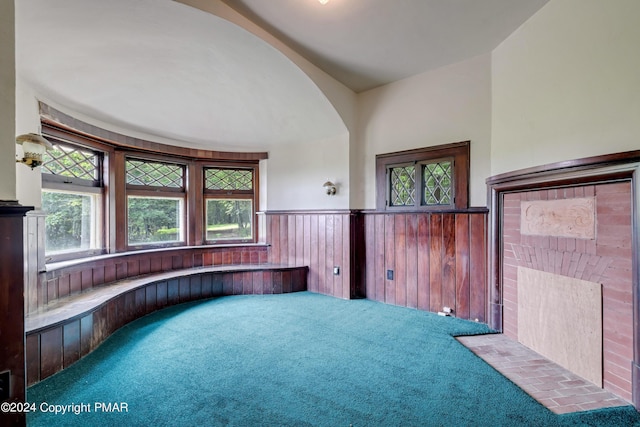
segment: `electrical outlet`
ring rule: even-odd
[[[387,270],[386,274],[387,276],[387,280],[394,280],[394,271],[392,270]]]
[[[340,267],[338,266],[334,266],[333,269],[333,274],[335,275],[339,275],[340,273]]]
[[[10,397],[10,371],[6,371],[1,373],[0,374],[0,401],[4,401],[9,399]]]

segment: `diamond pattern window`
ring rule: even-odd
[[[240,167],[234,168],[210,167],[204,169],[205,227],[205,241],[211,243],[247,242],[254,241],[255,228],[254,224],[256,199],[254,190],[256,186],[256,167]]]
[[[463,142],[377,155],[376,160],[376,204],[378,210],[423,210],[468,209],[469,156],[470,152],[470,141]]]
[[[126,179],[128,185],[132,185],[152,187],[184,188],[184,166],[172,164],[142,160],[127,159],[126,164]]]
[[[186,195],[185,178],[185,165],[161,162],[143,159],[127,158],[125,163],[127,196],[127,238],[128,246],[132,249],[153,246],[173,246],[185,243],[185,219],[186,215],[185,206]]]
[[[209,169],[205,169],[205,188],[208,190],[241,190],[252,191],[253,187],[253,170],[225,169],[211,168]]]
[[[411,206],[415,205],[415,188],[416,184],[415,179],[415,165],[408,166],[390,167],[390,204],[393,206]]]
[[[452,179],[453,163],[451,159],[437,162],[425,164],[422,169],[423,189],[423,199],[422,204],[427,206],[444,205],[451,205],[453,201],[453,177]]]
[[[75,178],[89,182],[97,181],[99,179],[100,161],[100,156],[95,152],[78,147],[67,145],[56,144],[53,149],[46,152],[43,159],[42,169],[42,173],[69,178]]]
[[[54,148],[45,153],[42,166],[42,208],[45,213],[45,256],[50,257],[63,257],[76,256],[80,253],[89,255],[102,252],[104,246],[102,222],[103,202],[102,173],[103,153],[89,149],[79,145],[63,142],[49,136],[49,140],[54,143]]]

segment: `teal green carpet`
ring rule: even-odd
[[[39,411],[28,415],[29,426],[314,426],[640,426],[640,415],[631,407],[626,407],[558,416],[548,411],[455,340],[452,336],[491,332],[484,325],[364,300],[346,301],[306,292],[297,294],[229,297],[175,306],[145,317],[122,328],[90,355],[66,370],[28,389],[28,400],[40,408],[74,404],[79,413],[56,414]],[[96,403],[126,403],[117,407],[123,412],[96,412]]]

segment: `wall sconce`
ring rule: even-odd
[[[337,188],[335,184],[328,180],[323,184],[323,188],[325,189],[327,195],[335,195],[337,191]]]
[[[40,135],[32,133],[16,136],[16,143],[23,146],[23,159],[17,159],[16,162],[25,164],[33,169],[41,165],[43,160],[43,156],[45,152],[54,147],[51,143]]]

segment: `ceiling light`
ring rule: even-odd
[[[329,0],[317,0],[323,5],[327,4]]]

